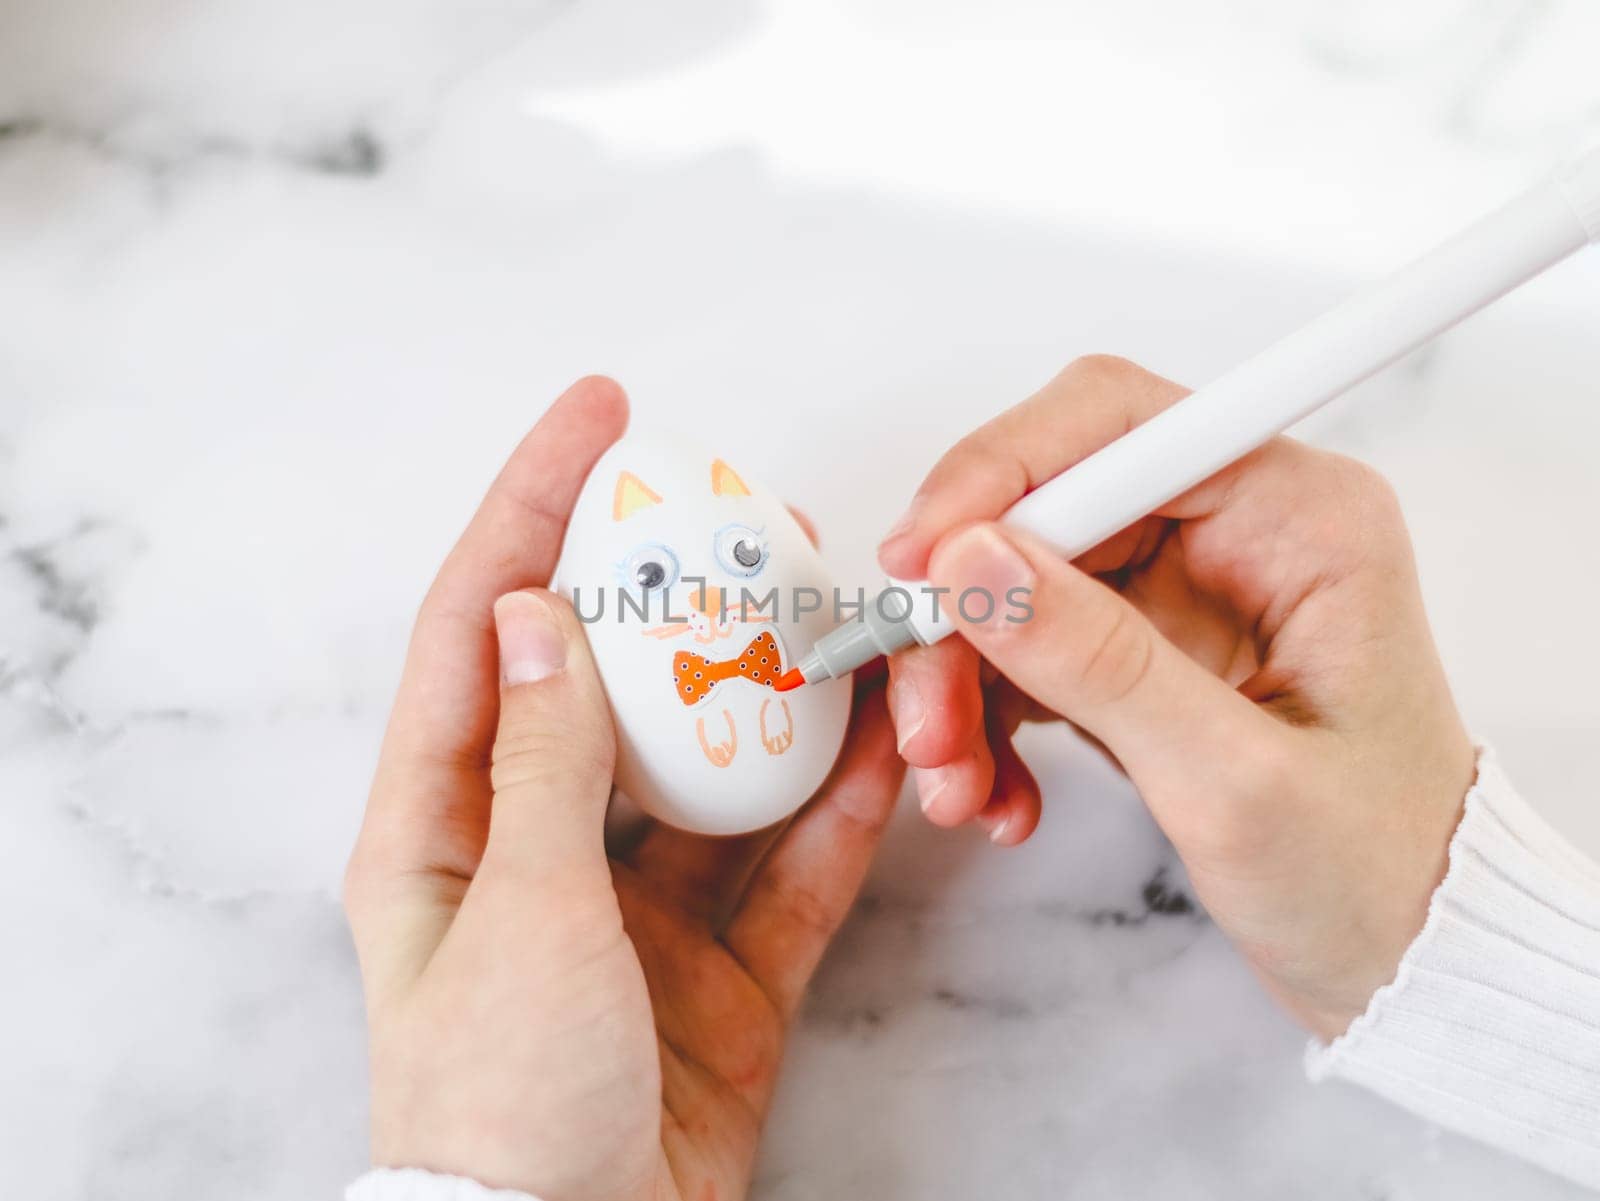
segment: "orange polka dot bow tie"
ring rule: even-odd
[[[781,673],[780,657],[776,639],[770,631],[765,631],[751,641],[735,659],[713,661],[689,651],[679,651],[674,655],[672,667],[676,692],[683,704],[693,705],[706,696],[719,681],[740,677],[765,687],[774,687]]]

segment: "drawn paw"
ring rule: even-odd
[[[717,767],[726,767],[730,765],[737,751],[737,735],[733,719],[729,710],[723,708],[722,713],[727,729],[727,739],[713,743],[707,736],[704,716],[696,719],[696,730],[699,744],[707,760]]]
[[[786,701],[781,698],[775,698],[781,708],[784,721],[783,728],[774,733],[769,732],[767,723],[768,709],[774,698],[764,700],[759,713],[760,736],[765,750],[772,755],[781,755],[792,747],[794,739],[793,719]]]

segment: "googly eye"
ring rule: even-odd
[[[637,548],[628,555],[618,569],[625,585],[642,593],[650,593],[670,587],[678,579],[679,565],[677,557],[671,549],[661,544],[647,544]]]
[[[744,577],[752,577],[760,573],[769,559],[769,547],[761,531],[739,524],[731,524],[719,530],[715,539],[715,554],[720,565],[731,574]]]

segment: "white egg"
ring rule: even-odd
[[[552,586],[577,608],[611,703],[618,741],[617,786],[652,816],[685,830],[726,836],[762,828],[792,813],[818,790],[842,744],[850,706],[849,680],[832,680],[779,694],[772,685],[834,625],[834,582],[815,548],[783,504],[724,462],[657,437],[634,434],[609,449],[590,474],[572,516]]]

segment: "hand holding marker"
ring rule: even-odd
[[[1227,466],[1363,380],[1593,241],[1600,241],[1600,147],[1594,148],[1548,179],[1396,273],[1352,298],[1073,466],[1011,506],[1001,521],[1040,537],[1066,558],[1076,557]],[[776,685],[781,692],[848,673],[877,657],[914,644],[931,645],[955,629],[936,606],[913,603],[914,586],[896,583],[864,607],[860,618],[823,637]]]

